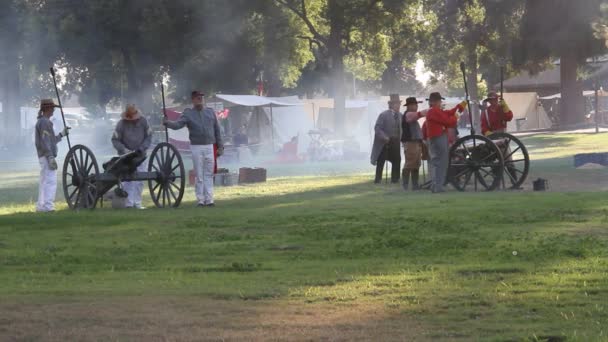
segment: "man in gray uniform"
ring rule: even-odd
[[[386,160],[390,161],[392,166],[391,171],[391,183],[399,183],[400,174],[401,154],[400,147],[401,129],[402,115],[399,111],[402,103],[398,94],[391,94],[388,104],[390,108],[380,114],[376,122],[374,143],[372,148],[371,161],[372,165],[376,165],[375,183],[378,184],[381,182],[383,170]]]
[[[128,105],[122,115],[122,119],[117,124],[111,140],[113,145],[119,154],[122,155],[132,152],[136,152],[141,158],[137,158],[140,163],[137,167],[138,172],[146,172],[146,163],[144,163],[146,152],[151,145],[152,131],[145,117],[142,116],[134,105]],[[142,195],[144,184],[141,180],[131,182],[123,182],[122,186],[128,195],[126,203],[126,208],[144,209],[142,205]]]
[[[213,178],[215,162],[214,151],[214,145],[217,145],[217,157],[222,156],[224,148],[219,125],[217,118],[213,109],[204,107],[204,93],[194,90],[191,94],[193,108],[185,109],[179,119],[175,121],[170,121],[165,117],[163,124],[167,127],[174,130],[180,129],[184,127],[188,127],[190,144],[194,168],[196,176],[196,182],[195,189],[199,207],[214,207],[213,188]]]
[[[67,136],[70,128],[66,127],[57,135],[54,134],[53,124],[50,119],[53,116],[54,108],[59,107],[50,99],[42,99],[38,119],[35,128],[35,144],[39,161],[41,167],[39,185],[39,192],[36,211],[41,212],[50,212],[54,211],[54,202],[56,194],[57,181],[56,172],[58,166],[56,161],[57,153],[57,144],[63,137]]]

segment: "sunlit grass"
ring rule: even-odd
[[[371,185],[371,173],[339,176],[306,176],[270,179],[267,183],[217,189],[217,208],[209,209],[194,208],[193,189],[188,187],[184,204],[178,209],[68,211],[60,201],[55,214],[34,214],[27,193],[35,193],[36,177],[31,174],[19,186],[26,194],[15,194],[12,181],[3,179],[0,197],[13,201],[0,206],[0,297],[25,301],[60,301],[66,296],[103,298],[107,296],[197,296],[238,301],[243,300],[295,301],[306,305],[372,303],[420,321],[430,328],[429,339],[495,340],[545,340],[551,337],[586,341],[606,339],[608,318],[608,203],[604,192],[539,193],[525,192],[466,193],[450,192],[439,196],[426,193],[404,193],[398,185]],[[587,136],[576,136],[572,149],[546,145],[544,151],[562,159],[539,160],[535,167],[562,178],[579,172],[564,166],[554,167],[580,149],[578,139],[587,147],[598,142]],[[534,136],[530,142],[543,142]]]

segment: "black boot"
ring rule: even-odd
[[[381,184],[381,183],[383,176],[385,160],[378,160],[376,167],[376,170],[374,182],[376,184]]]
[[[411,170],[412,184],[412,189],[413,191],[417,191],[420,190],[419,181],[419,170]]]
[[[408,191],[409,186],[408,182],[409,183],[410,170],[406,169],[403,169],[402,174],[402,186],[405,191]]]

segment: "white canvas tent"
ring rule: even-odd
[[[314,123],[303,108],[303,104],[297,96],[279,97],[267,97],[252,95],[240,95],[218,94],[216,97],[231,104],[249,107],[263,107],[265,113],[272,128],[271,130],[273,149],[276,142],[280,144],[290,141],[292,137],[297,136],[299,137],[298,149],[303,151],[307,147],[308,135],[308,130],[313,129]]]
[[[552,123],[543,107],[538,105],[538,95],[534,92],[530,92],[526,93],[504,93],[505,100],[514,114],[514,117],[512,121],[507,124],[507,132],[525,131],[529,130],[546,129],[551,127]]]

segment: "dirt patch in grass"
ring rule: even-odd
[[[231,301],[192,297],[166,297],[160,298],[140,297],[118,298],[106,299],[80,299],[44,300],[37,303],[16,301],[0,304],[0,340],[40,340],[53,341],[86,340],[170,341],[219,340],[223,341],[240,340],[254,341],[265,340],[288,340],[292,341],[311,340],[372,340],[381,341],[424,340],[428,333],[419,322],[390,310],[380,304],[352,304],[346,305],[308,304],[279,301]]]

